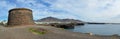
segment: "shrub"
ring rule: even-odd
[[[41,35],[46,33],[47,31],[47,30],[39,28],[29,28],[29,30],[35,34],[37,34]]]

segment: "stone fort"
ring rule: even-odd
[[[15,8],[10,10],[9,9],[8,21],[7,25],[10,26],[25,25],[34,25],[35,24],[33,20],[32,10],[25,8]]]

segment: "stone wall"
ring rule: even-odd
[[[11,9],[9,12],[8,22],[7,25],[9,26],[22,25],[34,25],[35,24],[33,20],[32,11],[32,10],[25,8],[13,8],[15,9]]]

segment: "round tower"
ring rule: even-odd
[[[13,8],[15,9],[11,9],[9,12],[8,21],[7,25],[10,26],[14,26],[19,25],[17,26],[22,25],[34,25],[35,24],[33,20],[32,11],[32,10],[25,8]]]

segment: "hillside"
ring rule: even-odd
[[[84,22],[80,20],[70,19],[61,19],[53,17],[47,17],[45,18],[41,18],[43,19],[34,20],[37,22],[72,22],[79,23]]]

